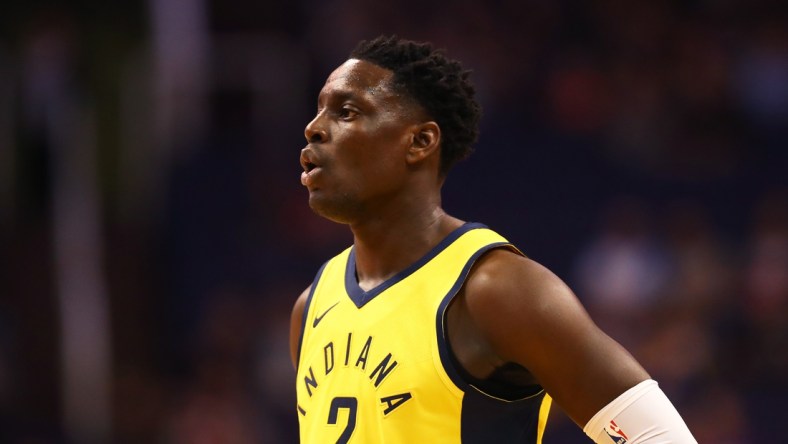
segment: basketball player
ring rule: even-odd
[[[352,246],[324,264],[311,284],[296,301],[291,319],[291,352],[297,371],[297,407],[302,443],[540,443],[552,399],[597,443],[689,443],[695,441],[678,413],[655,382],[627,351],[597,328],[568,287],[550,271],[528,258],[501,236],[481,224],[465,222],[446,214],[441,207],[441,185],[453,164],[467,155],[476,138],[480,111],[466,70],[429,45],[386,36],[360,43],[348,59],[329,76],[318,97],[317,115],[305,128],[307,146],[301,151],[302,183],[309,191],[309,206],[321,216],[349,226],[355,239]]]

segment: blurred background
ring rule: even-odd
[[[643,363],[677,406],[700,443],[777,442],[783,434],[788,402],[788,17],[780,1],[456,1],[448,5],[432,0],[297,0],[286,2],[235,0],[70,1],[4,0],[0,6],[0,443],[285,443],[297,441],[294,389],[287,339],[290,307],[323,262],[351,242],[347,227],[327,223],[310,212],[300,180],[299,154],[322,82],[360,40],[386,32],[434,43],[470,67],[485,111],[476,153],[450,173],[443,200],[449,214],[490,225],[569,283],[599,324]],[[556,409],[545,442],[585,442],[579,430]]]

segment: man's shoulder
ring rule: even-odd
[[[516,283],[527,283],[532,284],[546,280],[557,279],[551,271],[536,261],[522,254],[512,246],[491,249],[477,260],[470,272],[469,279],[479,284],[495,286],[499,284]]]
[[[499,313],[529,313],[555,298],[574,297],[571,291],[562,280],[547,268],[534,260],[505,248],[496,248],[483,255],[474,265],[466,281],[463,292],[470,309],[482,312],[493,311]]]

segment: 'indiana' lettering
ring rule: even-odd
[[[381,403],[387,404],[383,412],[384,415],[387,415],[407,401],[413,397],[409,392],[399,394],[381,398]]]
[[[349,332],[346,339],[342,337],[326,342],[323,348],[322,365],[321,370],[319,358],[308,367],[303,376],[303,382],[310,399],[315,393],[319,393],[324,378],[333,377],[328,375],[344,374],[349,371],[355,375],[359,374],[358,369],[364,374],[376,390],[385,386],[385,383],[400,365],[391,352],[378,353],[372,348],[373,342],[373,336],[368,336],[359,350],[357,345],[355,350],[351,350],[353,343],[362,344],[358,341],[353,341],[353,333]],[[412,397],[411,393],[406,392],[380,398],[383,415],[388,415]],[[298,414],[306,416],[309,404],[297,405]],[[369,362],[371,371],[366,371]],[[337,365],[337,354],[339,354],[339,365]],[[346,349],[342,351],[342,345],[346,345]],[[355,362],[350,356],[356,356]]]
[[[393,354],[389,352],[381,359],[377,361],[377,357],[381,354],[372,353],[373,336],[368,336],[357,356],[354,352],[352,356],[356,356],[354,367],[366,371],[368,360],[376,359],[369,364],[377,362],[367,377],[377,389],[388,377],[399,365]],[[345,368],[350,361],[352,340],[353,333],[348,333],[346,344],[349,348],[341,351],[341,346],[345,340],[327,342],[323,348],[323,360],[322,365],[323,375],[328,377],[336,368],[336,353],[344,354]],[[305,386],[310,397],[312,396],[314,389],[318,388],[320,376],[315,376],[315,368],[319,366],[310,366],[303,378]]]
[[[318,386],[317,380],[315,378],[314,373],[312,367],[309,367],[309,375],[304,377],[304,381],[309,395],[311,398],[312,394],[312,388],[317,388]]]
[[[324,353],[325,375],[327,375],[333,370],[334,364],[334,359],[333,342],[329,342],[324,348]]]
[[[387,366],[392,357],[390,352],[378,365],[372,372],[369,376],[370,380],[374,378],[377,373],[378,375],[374,383],[375,387],[378,387],[386,376],[397,366],[397,361],[394,361],[388,368]]]
[[[369,335],[368,339],[362,349],[361,353],[360,353],[355,365],[357,368],[361,364],[362,370],[365,370],[367,358],[370,350],[372,339]]]

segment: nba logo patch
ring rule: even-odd
[[[611,420],[609,424],[604,428],[604,430],[612,440],[614,444],[625,444],[628,442],[628,438],[621,428],[612,420]]]

